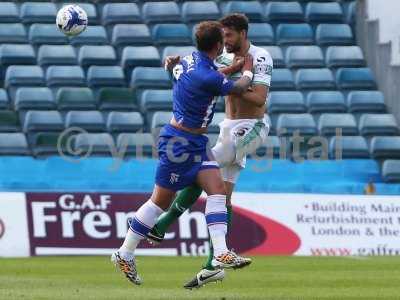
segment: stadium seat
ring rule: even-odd
[[[43,69],[38,66],[9,66],[6,71],[5,80],[5,87],[16,86],[43,86],[45,82]]]
[[[15,132],[20,131],[19,120],[18,116],[14,111],[6,110],[0,110],[0,132]]]
[[[144,3],[142,10],[143,17],[146,23],[180,23],[181,19],[179,7],[176,2],[168,1],[163,2],[148,2]]]
[[[385,160],[382,166],[382,173],[383,179],[384,181],[389,183],[394,182],[400,182],[400,160]]]
[[[144,24],[118,24],[113,27],[112,36],[112,45],[118,47],[122,47],[132,45],[152,45],[152,38],[148,26]]]
[[[79,57],[78,55],[79,64],[83,67],[87,67],[91,65],[115,65],[117,61],[117,57],[114,48],[111,46],[82,46],[79,51]]]
[[[101,132],[106,130],[104,116],[98,111],[91,110],[93,111],[70,111],[66,114],[65,119],[65,127],[67,128],[74,127],[78,127],[85,130],[89,132]]]
[[[278,46],[265,46],[261,47],[263,48],[268,51],[268,52],[271,56],[273,60],[273,67],[276,68],[285,68],[285,62],[282,49]]]
[[[290,45],[309,45],[314,43],[313,31],[311,26],[309,24],[305,24],[301,23],[301,24],[278,24],[276,35],[277,39],[277,44],[281,46]]]
[[[166,57],[166,56],[177,55],[181,56],[181,58],[182,58],[193,53],[195,50],[196,52],[196,48],[192,46],[168,46],[164,48],[162,55],[162,59],[163,63]]]
[[[336,113],[343,113],[347,111],[347,107],[345,99],[342,93],[338,91],[311,91],[307,96],[307,101],[306,99],[308,109],[310,113],[321,113],[325,112]]]
[[[108,132],[113,134],[115,133],[132,132],[136,132],[142,129],[144,124],[143,118],[139,112],[114,112],[109,113],[107,120],[107,128]]]
[[[48,87],[67,86],[82,86],[86,85],[86,82],[84,72],[81,67],[77,66],[50,66],[47,70],[46,75],[46,79]]]
[[[65,139],[60,139],[60,133],[52,132],[40,132],[32,135],[32,152],[35,157],[42,157],[55,155],[59,155],[59,149],[60,145],[64,150],[66,145],[64,144],[68,141]],[[67,153],[66,152],[60,149],[63,153]]]
[[[332,46],[327,49],[326,54],[326,63],[329,68],[350,67],[363,67],[365,64],[365,60],[361,48],[358,46]]]
[[[62,45],[68,43],[68,37],[60,31],[58,29],[54,24],[31,24],[29,31],[29,42],[34,45],[40,45],[44,44],[51,45]]]
[[[141,23],[142,21],[141,15],[138,7],[136,3],[108,3],[104,5],[102,12],[102,21],[103,25],[107,25],[120,23],[124,24],[131,23]]]
[[[363,112],[364,113],[386,113],[386,107],[383,94],[379,91],[352,91],[348,95],[347,102],[350,112],[355,113]]]
[[[333,89],[335,88],[335,84],[334,80],[333,75],[330,69],[324,68],[320,68],[318,69],[301,69],[297,71],[296,78],[296,84],[298,89],[309,89],[320,90]]]
[[[108,87],[104,87],[99,90],[97,99],[98,99],[99,106],[100,110],[123,111],[134,111],[138,109],[138,107],[135,93],[132,89],[124,88],[111,87],[107,88]]]
[[[0,110],[10,109],[10,103],[8,95],[6,90],[1,88],[0,89]]]
[[[18,8],[16,4],[12,2],[2,2],[4,3],[0,3],[0,23],[16,23],[20,22],[19,13],[19,12]]]
[[[294,132],[298,132],[302,136],[313,136],[317,134],[317,130],[315,122],[311,114],[282,114],[278,116],[277,127],[277,132],[279,136],[291,136]]]
[[[250,23],[249,26],[248,36],[249,40],[251,40],[253,44],[258,45],[270,45],[274,44],[274,35],[273,30],[271,25],[266,23]]]
[[[121,63],[124,68],[133,68],[138,66],[155,67],[159,67],[161,64],[160,56],[158,50],[153,46],[139,46],[135,47],[132,46],[124,48],[122,54]]]
[[[230,1],[225,3],[223,2],[221,7],[222,15],[226,15],[234,13],[241,13],[246,15],[250,22],[261,22],[263,19],[263,9],[259,1]]]
[[[190,31],[187,25],[183,24],[156,24],[152,30],[152,37],[156,45],[192,45],[192,40],[191,36]]]
[[[3,67],[11,65],[25,65],[36,64],[36,58],[34,50],[31,45],[19,44],[2,44],[0,47],[0,63]]]
[[[165,88],[167,89],[171,88],[171,79],[169,74],[164,68],[158,67],[157,68],[153,67],[136,67],[132,73],[130,87],[137,89],[152,89],[150,88],[159,89]]]
[[[56,102],[55,102],[52,91],[48,88],[44,87],[21,87],[15,92],[14,106],[16,110],[56,110],[57,108]]]
[[[43,45],[39,47],[38,56],[38,62],[41,66],[56,65],[77,65],[77,57],[75,51],[73,47],[69,45]]]
[[[376,85],[374,77],[370,69],[368,68],[339,68],[336,74],[336,80],[338,88],[343,89],[350,89],[355,90],[359,89],[361,90],[376,89]]]
[[[22,133],[0,133],[0,155],[30,155],[30,151],[28,145],[25,135]]]
[[[352,1],[348,6],[346,12],[346,22],[351,25],[354,26],[356,22],[355,23],[356,15],[356,1]]]
[[[265,7],[265,13],[266,19],[270,22],[303,22],[304,20],[303,9],[299,2],[291,2],[275,1],[273,2],[268,2]]]
[[[272,73],[272,74],[271,90],[294,90],[295,88],[295,84],[292,72],[288,69],[274,69]]]
[[[289,46],[286,51],[286,65],[290,68],[315,68],[324,67],[324,59],[322,51],[320,47],[316,46]]]
[[[258,157],[270,159],[274,158],[278,158],[280,157],[281,147],[281,141],[279,137],[269,135],[267,138],[265,143],[257,149],[256,153]]]
[[[332,159],[355,159],[353,158],[362,159],[368,159],[370,156],[367,142],[365,138],[360,136],[345,136],[337,137],[335,136],[331,138],[329,146],[329,157]]]
[[[353,115],[344,113],[325,113],[320,116],[318,124],[318,128],[321,136],[332,136],[336,135],[336,131],[341,128],[341,135],[349,136],[353,136],[358,135],[357,123]]]
[[[123,149],[126,149],[125,155],[129,156],[133,156],[137,158],[146,157],[153,157],[153,153],[156,154],[155,144],[154,139],[152,134],[148,133],[120,133],[117,138],[117,148],[119,152]]]
[[[195,23],[206,20],[216,20],[220,17],[220,13],[219,9],[217,5],[214,1],[194,1],[190,2],[184,2],[182,6],[182,16],[183,22],[188,23]]]
[[[6,24],[1,24],[0,22],[0,43],[27,43],[27,34],[25,28],[22,24],[18,23]]]
[[[78,5],[85,11],[88,17],[88,24],[97,24],[99,23],[99,19],[97,14],[97,10],[95,4],[89,3],[79,3]]]
[[[58,90],[56,96],[56,101],[58,105],[58,110],[95,110],[97,107],[97,102],[93,94],[91,89],[84,87],[63,87]]]
[[[70,41],[71,45],[75,46],[86,45],[103,45],[108,44],[108,41],[107,34],[104,27],[102,26],[88,26],[87,29],[80,34],[71,38],[70,37]]]
[[[371,156],[375,159],[400,159],[400,137],[395,137],[391,136],[387,137],[383,136],[372,137],[370,144],[370,150]]]
[[[157,111],[152,115],[151,122],[151,131],[154,136],[157,137],[160,129],[165,125],[169,123],[172,117],[172,112]]]
[[[87,75],[87,79],[89,87],[100,87],[105,86],[109,87],[114,86],[125,86],[126,84],[124,74],[122,68],[118,66],[91,66],[88,70]]]
[[[152,90],[145,90],[141,95],[139,101],[139,106],[140,110],[143,114],[154,111],[172,111],[172,90],[156,90],[150,89]]]
[[[339,23],[343,22],[343,12],[342,8],[340,4],[336,2],[322,3],[311,2],[306,5],[305,11],[305,15],[308,22],[323,23]]]
[[[23,23],[27,24],[36,23],[55,23],[57,11],[55,3],[44,2],[36,3],[30,2],[26,2],[21,5],[20,10],[20,17]]]
[[[322,46],[326,46],[337,45],[335,46],[344,45],[351,45],[354,43],[354,39],[352,31],[350,26],[346,24],[321,24],[317,26],[316,33],[316,41],[318,45]]]
[[[396,120],[392,114],[364,114],[360,117],[359,124],[359,130],[362,136],[385,136],[398,135],[400,132]]]
[[[91,156],[95,155],[104,156],[108,156],[112,155],[112,152],[115,148],[115,144],[113,139],[111,135],[107,133],[81,133],[75,136],[73,147],[76,152],[86,153],[90,153]]]
[[[23,130],[25,133],[32,132],[52,132],[56,131],[57,132],[61,132],[64,128],[63,121],[60,112],[56,111],[28,111],[25,116],[23,124]]]
[[[268,113],[306,113],[306,107],[304,102],[303,93],[296,91],[283,91],[281,92],[271,92],[269,96],[268,105]]]

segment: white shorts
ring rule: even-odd
[[[222,176],[224,180],[233,183],[237,181],[241,169],[245,167],[246,163],[246,156],[255,152],[257,148],[266,142],[269,130],[269,124],[263,119],[239,119],[233,120],[229,119],[225,119],[219,124],[220,128],[220,133],[216,144],[212,149],[213,154],[221,169]]]

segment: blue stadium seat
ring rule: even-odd
[[[338,88],[343,89],[351,89],[356,90],[360,89],[361,90],[376,89],[376,85],[374,77],[370,69],[368,68],[339,68],[336,74],[336,80]]]
[[[124,68],[133,68],[138,66],[155,67],[159,67],[161,64],[160,56],[158,50],[153,46],[139,46],[135,47],[132,46],[124,48],[122,54],[121,63]]]
[[[50,156],[59,155],[59,150],[63,151],[63,153],[68,153],[68,150],[65,148],[66,144],[66,139],[61,140],[61,144],[59,145],[60,138],[61,134],[57,132],[40,132],[33,134],[31,138],[32,152],[35,157],[45,157]]]
[[[380,113],[386,113],[386,107],[383,94],[379,91],[352,91],[348,94],[347,101],[350,112],[355,113],[361,112]]]
[[[170,121],[172,117],[172,112],[160,111],[158,111],[153,114],[152,113],[151,124],[150,122],[151,125],[150,130],[151,128],[151,132],[156,138],[158,135],[159,131],[164,125],[169,124]]]
[[[78,59],[81,66],[86,67],[92,65],[115,65],[117,61],[117,57],[114,48],[111,46],[82,46],[79,51]]]
[[[172,111],[172,90],[159,90],[152,89],[146,90],[141,94],[139,101],[139,105],[140,111],[144,114],[149,112],[158,111]]]
[[[0,132],[16,132],[20,131],[19,120],[18,116],[15,111],[5,110],[0,110]]]
[[[304,20],[303,9],[299,2],[288,2],[278,1],[276,2],[268,2],[265,7],[265,13],[266,19],[270,22],[303,22]]]
[[[29,42],[34,45],[38,45],[45,44],[51,45],[68,44],[68,37],[60,31],[58,29],[54,24],[31,24],[29,31]]]
[[[321,136],[332,136],[336,135],[336,131],[340,128],[342,132],[341,135],[350,136],[358,135],[357,123],[353,115],[344,113],[325,113],[320,116],[318,123],[318,128]]]
[[[97,102],[93,94],[91,89],[84,87],[63,87],[58,90],[56,96],[56,101],[58,105],[58,110],[95,110],[97,107]]]
[[[20,22],[19,13],[19,12],[18,8],[16,4],[12,2],[2,2],[4,3],[0,3],[0,23],[16,23]]]
[[[273,67],[276,68],[285,68],[285,62],[282,49],[278,46],[265,46],[261,47],[263,48],[268,51],[268,52],[271,56],[273,60]]]
[[[299,67],[306,68],[315,68],[324,67],[324,59],[322,51],[320,47],[316,46],[289,46],[286,51],[286,65],[290,68],[301,68]]]
[[[34,50],[31,45],[15,44],[2,44],[0,47],[0,63],[3,67],[11,65],[25,65],[36,64],[36,58]]]
[[[103,115],[99,111],[95,111],[70,111],[66,114],[65,119],[65,128],[75,127],[79,127],[89,132],[100,132],[106,130],[105,121]]]
[[[263,19],[263,9],[259,1],[230,1],[225,3],[223,2],[221,7],[222,15],[226,15],[234,13],[241,13],[246,15],[250,22],[261,22]]]
[[[281,139],[278,137],[269,135],[266,140],[266,142],[257,149],[256,153],[258,157],[264,157],[268,159],[271,158],[279,158],[282,144],[281,146]]]
[[[14,106],[16,110],[56,110],[57,106],[52,92],[49,88],[43,87],[21,87],[15,92]]]
[[[6,90],[1,88],[0,89],[0,110],[10,109],[10,103],[8,95]]]
[[[88,26],[87,29],[80,34],[71,38],[70,43],[75,46],[86,45],[103,45],[108,44],[108,41],[107,34],[104,27],[102,26]]]
[[[321,3],[312,2],[307,4],[305,12],[306,18],[308,22],[327,23],[339,23],[343,22],[343,12],[342,8],[340,4],[336,2]]]
[[[356,1],[352,1],[348,6],[346,12],[346,22],[351,25],[354,26],[356,22],[355,23],[356,17]]]
[[[16,155],[20,156],[23,155],[30,155],[30,151],[28,145],[27,139],[23,133],[0,133],[0,155]]]
[[[304,98],[302,93],[297,91],[283,91],[279,92],[271,92],[269,96],[268,105],[268,113],[306,113],[306,107],[304,102]]]
[[[86,153],[90,153],[91,156],[108,156],[112,155],[112,152],[115,146],[114,140],[110,134],[106,133],[81,133],[75,136],[73,147],[76,152]]]
[[[277,35],[277,44],[281,46],[288,45],[309,45],[314,43],[314,39],[312,27],[308,24],[279,24],[277,28],[276,37]]]
[[[86,84],[85,76],[84,72],[80,66],[50,66],[47,70],[46,75],[46,79],[48,87],[67,86],[85,86]]]
[[[142,116],[139,112],[118,112],[114,111],[109,114],[107,120],[107,128],[108,132],[114,134],[114,133],[133,132],[137,132],[143,128],[144,122]]]
[[[352,31],[350,26],[346,24],[321,24],[317,26],[316,33],[316,40],[317,44],[321,46],[325,46],[336,45],[336,46],[343,45],[351,45],[354,43],[354,39]]]
[[[30,2],[26,2],[21,5],[20,10],[20,17],[23,23],[27,24],[36,23],[55,23],[57,11],[55,3],[43,2],[38,3]]]
[[[358,46],[332,46],[327,48],[326,55],[326,63],[329,68],[348,67],[361,67],[365,65],[365,60],[361,48]]]
[[[379,136],[371,138],[370,149],[371,156],[375,159],[400,159],[400,137],[395,137],[391,136],[387,137],[383,136]]]
[[[216,20],[220,17],[220,13],[219,9],[217,5],[214,1],[195,1],[191,2],[184,2],[182,6],[182,16],[183,22],[188,23],[195,23],[206,20]]]
[[[27,34],[25,28],[22,24],[18,23],[6,24],[1,24],[0,22],[0,43],[27,43]]]
[[[400,160],[385,160],[382,166],[382,175],[385,182],[400,182]]]
[[[98,87],[105,86],[109,87],[114,86],[125,86],[126,84],[124,74],[122,68],[118,66],[91,66],[88,70],[87,75],[87,79],[89,87]]]
[[[270,45],[274,44],[274,35],[273,30],[271,25],[266,23],[250,23],[249,26],[248,36],[249,40],[251,40],[253,44],[258,45]]]
[[[398,135],[400,132],[396,120],[392,114],[364,114],[360,117],[359,124],[359,130],[362,136],[385,136]]]
[[[181,17],[179,7],[176,2],[168,1],[163,2],[147,2],[143,4],[142,12],[144,19],[146,23],[181,23]]]
[[[169,73],[164,68],[158,67],[136,67],[132,73],[130,87],[137,89],[160,89],[164,88],[168,89],[171,88],[171,79]]]
[[[87,3],[79,3],[78,5],[85,11],[88,17],[88,23],[91,24],[98,24],[99,22],[99,18],[97,14],[97,10],[95,4]]]
[[[309,112],[312,113],[320,113],[324,112],[337,113],[343,113],[347,111],[347,107],[344,95],[339,91],[311,91],[307,96],[307,100],[306,100]]]
[[[309,89],[320,90],[333,89],[335,88],[335,84],[334,80],[333,75],[330,69],[324,68],[320,68],[318,69],[301,69],[297,71],[296,78],[296,84],[298,89]]]
[[[77,57],[75,51],[73,47],[69,45],[43,45],[39,47],[38,56],[38,62],[41,66],[56,65],[77,65]]]
[[[288,69],[274,69],[272,73],[271,90],[293,90],[296,88],[292,72]]]
[[[277,127],[277,133],[281,136],[291,136],[296,131],[302,136],[313,136],[317,134],[317,130],[315,122],[311,114],[282,114],[278,116]]]
[[[195,50],[196,52],[196,48],[192,46],[168,46],[164,48],[162,55],[162,61],[164,61],[166,57],[166,56],[177,55],[181,56],[181,58],[182,58],[193,53]]]
[[[100,110],[129,111],[134,111],[138,110],[137,100],[136,99],[136,95],[133,90],[128,88],[110,87],[104,87],[99,90],[97,97]]]
[[[126,149],[125,156],[133,156],[139,158],[143,156],[148,157],[153,157],[156,153],[154,138],[152,134],[148,133],[120,133],[117,138],[117,149],[121,150],[122,149]]]
[[[120,47],[132,45],[152,45],[152,38],[148,26],[144,24],[118,24],[114,26],[112,34],[112,44],[117,47]]]
[[[107,25],[121,23],[125,24],[130,23],[141,23],[142,19],[141,20],[141,15],[137,4],[133,3],[109,3],[104,5],[102,13],[102,24]]]
[[[28,111],[25,116],[23,124],[23,130],[25,133],[32,132],[38,132],[42,131],[51,132],[55,132],[53,131],[59,132],[63,130],[64,126],[62,118],[60,112],[56,111]]]
[[[191,36],[190,31],[187,25],[183,24],[156,24],[152,30],[152,35],[155,45],[192,45],[192,40]]]
[[[37,66],[9,66],[6,71],[5,80],[5,87],[16,86],[43,86],[45,82],[44,73],[41,67]]]
[[[362,159],[366,159],[370,158],[370,156],[367,142],[365,138],[360,136],[349,136],[335,137],[335,136],[330,140],[329,149],[329,157],[332,159],[355,159],[353,158]]]

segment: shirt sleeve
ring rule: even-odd
[[[254,59],[254,73],[253,84],[255,85],[259,84],[268,86],[269,87],[271,83],[272,72],[273,68],[273,61],[271,56],[270,55],[267,51],[263,51],[258,54]]]
[[[224,96],[230,93],[234,86],[234,81],[231,80],[227,78],[221,73],[217,71],[213,71],[205,78],[204,82],[205,88],[210,91],[213,95],[218,96]]]

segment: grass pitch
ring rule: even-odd
[[[360,259],[311,257],[254,257],[253,265],[243,270],[229,271],[223,283],[211,284],[197,290],[189,291],[182,288],[183,284],[192,277],[201,265],[203,258],[171,257],[139,257],[138,262],[139,271],[144,281],[143,286],[134,286],[112,267],[108,257],[38,257],[24,259],[0,259],[0,300],[25,299],[78,300],[95,299],[173,299],[202,299],[206,300],[261,299],[271,300],[336,299],[340,300],[351,299],[369,300],[388,299],[400,299],[400,257],[389,257]]]

